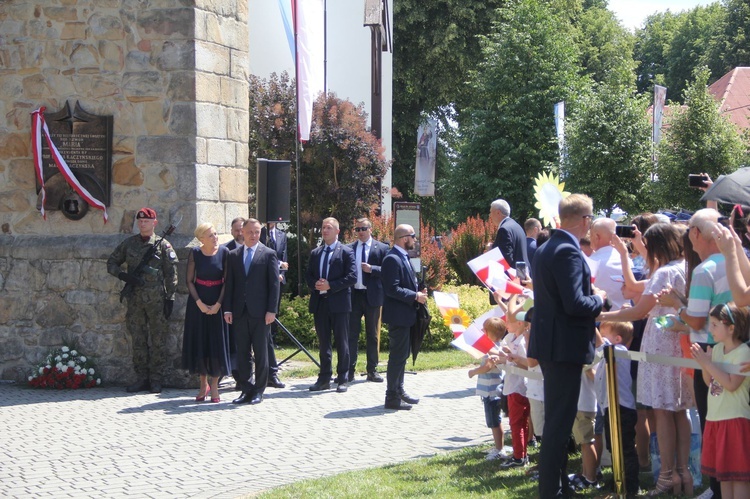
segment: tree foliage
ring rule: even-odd
[[[474,97],[466,84],[468,73],[481,61],[482,53],[479,36],[490,33],[495,9],[505,4],[505,0],[488,0],[481,2],[467,2],[463,0],[400,0],[394,3],[393,116],[393,186],[408,199],[412,199],[416,151],[417,127],[429,116],[441,121],[441,131],[450,128],[450,122]],[[436,182],[443,182],[450,163],[443,141],[438,148]],[[443,198],[439,194],[434,198],[421,198],[424,216],[435,219]]]
[[[474,103],[460,121],[460,156],[451,176],[448,198],[458,219],[485,212],[491,200],[501,197],[509,201],[517,218],[522,219],[533,211],[533,180],[541,171],[551,169],[558,157],[553,112],[554,103],[564,100],[570,102],[584,85],[584,79],[579,75],[578,52],[573,40],[572,26],[552,10],[547,2],[539,0],[516,0],[501,10],[492,34],[483,38],[484,59],[472,76],[470,86],[474,94]]]
[[[685,91],[685,108],[679,111],[668,120],[669,127],[665,130],[664,139],[659,150],[657,171],[658,175],[657,190],[660,199],[671,208],[696,209],[700,207],[700,191],[688,187],[687,179],[689,174],[708,173],[714,180],[718,175],[729,173],[737,169],[745,159],[747,145],[734,125],[720,113],[719,105],[707,90],[709,75],[709,69],[704,67],[696,69],[694,80]]]
[[[633,57],[635,38],[617,19],[614,13],[603,7],[594,5],[584,8],[574,22],[580,32],[578,42],[584,73],[590,75],[595,82],[603,82],[609,85],[632,85],[634,81],[634,73],[635,63]]]
[[[339,220],[342,231],[352,225],[354,219],[367,214],[380,197],[378,179],[385,173],[387,166],[380,141],[367,130],[366,112],[361,108],[330,93],[319,97],[314,106],[310,141],[304,145],[300,158],[300,222],[303,236],[310,242],[315,240],[316,229],[324,217],[333,216]],[[281,76],[273,75],[267,80],[251,76],[250,95],[250,191],[254,192],[256,160],[260,158],[295,160],[295,82],[284,72]],[[292,199],[295,200],[296,171],[292,168]],[[292,206],[292,218],[295,223],[298,211],[293,201]]]
[[[650,189],[651,153],[651,129],[647,115],[648,99],[634,95],[634,88],[604,85],[599,85],[581,100],[566,126],[566,189],[572,192],[584,192],[593,198],[596,207],[605,211],[608,216],[616,205],[628,212],[639,212],[645,208]]]

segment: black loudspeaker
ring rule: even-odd
[[[261,223],[272,222],[288,222],[290,218],[290,199],[291,161],[279,160],[257,159],[257,176],[256,217]]]

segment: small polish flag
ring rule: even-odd
[[[495,345],[490,338],[483,333],[483,332],[473,324],[466,329],[466,331],[461,335],[450,343],[457,348],[465,351],[476,358],[480,358],[489,352]]]
[[[454,337],[454,339],[459,337],[460,336],[465,332],[466,328],[463,324],[452,324],[451,323],[450,328],[453,333]]]
[[[433,291],[433,296],[436,305],[443,316],[445,315],[447,309],[460,309],[458,295],[454,293],[446,293],[437,291]]]
[[[524,288],[518,284],[510,281],[505,273],[504,268],[498,263],[490,260],[488,267],[488,275],[486,281],[483,281],[493,292],[498,290],[504,293],[517,294],[524,294]]]
[[[493,248],[493,249],[469,261],[467,264],[482,282],[486,282],[489,271],[489,265],[491,261],[501,265],[505,271],[511,267],[498,248]]]

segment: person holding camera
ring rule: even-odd
[[[169,328],[168,320],[172,312],[177,284],[177,268],[178,258],[171,244],[163,237],[156,239],[155,228],[158,222],[155,210],[145,207],[137,212],[136,217],[139,233],[122,241],[110,256],[107,262],[107,272],[133,288],[127,299],[126,326],[132,342],[133,363],[137,381],[126,388],[129,393],[144,391],[160,393],[162,389],[163,371],[166,364],[165,343]],[[122,264],[126,264],[127,271],[122,270]]]

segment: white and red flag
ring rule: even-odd
[[[437,291],[433,291],[433,298],[438,309],[443,317],[448,309],[456,309],[460,308],[459,304],[458,295],[455,293],[446,293]]]
[[[299,137],[301,141],[308,141],[310,137],[313,103],[320,93],[325,91],[324,73],[325,45],[325,33],[324,0],[292,0],[292,11],[296,41],[295,61],[296,69],[298,121]]]
[[[524,288],[509,279],[506,273],[509,269],[507,262],[504,258],[499,262],[493,259],[478,262],[479,257],[467,263],[481,281],[493,292],[498,291],[505,294],[524,294]],[[489,256],[494,250],[484,254]],[[502,257],[498,249],[497,253]]]
[[[508,270],[511,267],[502,254],[499,248],[493,248],[493,249],[467,262],[467,264],[482,282],[486,282],[489,272],[489,268],[490,262],[494,262],[500,264],[504,270]]]
[[[456,336],[457,332],[451,325],[455,338],[451,343],[455,347],[467,352],[476,358],[480,358],[491,350],[496,345],[483,333],[482,328],[484,323],[488,318],[495,317],[504,318],[505,315],[502,309],[498,305],[478,318],[470,325],[460,335]]]

